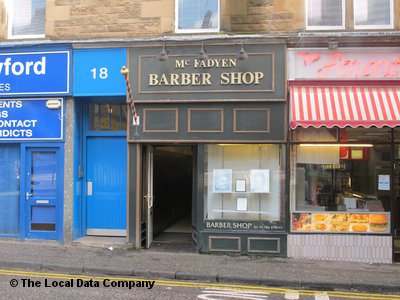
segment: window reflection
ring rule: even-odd
[[[369,28],[369,27],[376,28],[392,28],[392,0],[355,0],[354,3],[354,23],[356,29]]]
[[[344,14],[343,16],[344,8],[344,0],[307,0],[307,27],[340,27],[344,26]]]
[[[211,0],[207,1],[197,0],[176,0],[178,4],[178,10],[177,31],[197,32],[204,31],[204,32],[217,31],[219,30],[219,0]]]
[[[56,196],[57,168],[56,152],[55,152],[32,152],[31,187],[31,192],[33,197],[41,196],[54,197]]]
[[[14,0],[10,2],[12,6],[12,28],[11,35],[12,37],[23,36],[39,36],[44,35],[45,31],[46,7],[46,0]]]
[[[386,143],[390,142],[391,136],[391,128],[346,128],[340,130],[341,138],[342,142],[350,142],[371,143]]]
[[[90,131],[126,131],[127,125],[127,106],[120,104],[93,104],[95,103],[89,105],[89,127]]]
[[[391,144],[383,145],[376,144],[371,147],[363,147],[329,146],[303,147],[299,145],[292,147],[292,155],[296,158],[295,177],[295,188],[292,192],[296,200],[296,210],[303,211],[311,210],[334,211],[356,210],[371,211],[390,211],[390,186],[386,187],[382,181],[387,176],[391,174]]]
[[[20,148],[18,144],[0,144],[0,222],[0,234],[6,234],[15,235],[19,233],[19,208],[20,186]]]
[[[284,209],[284,192],[285,188],[284,179],[285,167],[284,156],[285,150],[283,145],[271,144],[249,145],[231,145],[207,145],[205,159],[205,188],[206,202],[205,219],[210,220],[224,219],[229,220],[274,221],[282,221],[282,213]]]

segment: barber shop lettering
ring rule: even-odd
[[[253,225],[252,223],[246,222],[235,222],[217,221],[206,221],[206,228],[219,229],[252,229]]]
[[[180,72],[172,73],[174,72],[158,74],[152,73],[148,75],[148,86],[203,86],[220,85],[224,86],[229,85],[260,85],[264,77],[264,73],[260,71],[251,72],[251,71],[242,72],[238,71],[228,72],[222,72],[215,76],[214,74],[205,72],[203,71],[207,69],[218,69],[216,68],[228,69],[237,68],[237,59],[215,59],[199,60],[195,59],[193,60],[175,60],[175,69],[183,70],[186,68],[198,69],[200,72]]]
[[[209,220],[205,221],[204,225],[206,229],[214,229],[235,230],[239,230],[244,231],[242,230],[263,231],[284,231],[284,223],[279,221],[259,221],[257,222],[253,221],[247,222],[219,220]]]

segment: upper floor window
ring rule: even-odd
[[[393,28],[393,0],[354,0],[354,29],[389,29]]]
[[[350,19],[351,15],[346,10],[346,4],[345,0],[306,0],[306,29],[311,30],[332,30],[345,29],[346,18]],[[352,4],[354,15],[352,19],[354,22],[354,29],[393,29],[393,17],[394,11],[393,4],[393,0],[354,0],[348,4]]]
[[[306,27],[307,29],[318,30],[344,29],[345,4],[345,0],[306,0],[306,20],[307,24]]]
[[[47,0],[8,0],[8,31],[8,36],[10,39],[29,38],[43,38],[45,35],[46,2]]]
[[[220,0],[175,0],[176,2],[175,31],[178,33],[194,33],[215,32],[219,32],[220,28]]]

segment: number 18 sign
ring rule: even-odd
[[[125,82],[120,73],[121,67],[127,64],[126,59],[126,49],[122,48],[117,48],[113,49],[88,49],[76,50],[74,51],[73,86],[73,92],[74,96],[111,96],[126,95],[126,90]]]

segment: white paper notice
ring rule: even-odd
[[[237,211],[247,211],[247,198],[237,198]]]
[[[389,191],[390,189],[390,175],[379,175],[378,180],[378,190],[384,190]]]

